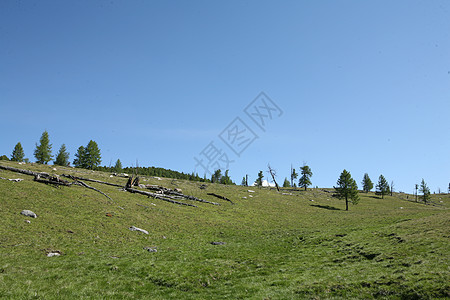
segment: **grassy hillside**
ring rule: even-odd
[[[362,194],[360,203],[345,211],[345,202],[332,198],[331,194],[321,189],[305,191],[284,191],[284,195],[273,190],[208,184],[206,189],[199,189],[200,183],[167,179],[145,178],[145,183],[181,188],[184,193],[222,204],[218,206],[196,202],[197,208],[175,205],[163,201],[121,191],[116,187],[88,183],[111,196],[113,202],[97,192],[77,186],[57,188],[36,182],[29,176],[0,170],[0,177],[23,178],[22,182],[0,181],[0,298],[48,299],[85,298],[213,299],[380,298],[409,299],[450,297],[449,274],[449,195],[432,195],[433,206],[406,201],[406,194],[381,199],[372,194]],[[66,173],[123,184],[127,180],[104,173],[66,168],[37,165],[21,165],[11,162],[0,162],[5,165],[58,174]],[[35,220],[19,214],[25,209],[33,210],[38,216]],[[235,204],[207,195],[212,192],[230,198]],[[147,230],[149,235],[129,230],[130,225]],[[46,257],[48,252],[59,250],[63,255],[56,257]],[[156,248],[158,252],[148,252],[144,247]],[[210,242],[225,242],[215,246]]]

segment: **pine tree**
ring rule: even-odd
[[[228,174],[229,174],[229,170],[226,170],[224,176],[223,175],[220,179],[220,183],[222,184],[229,185],[233,184],[232,180],[231,179]]]
[[[363,178],[362,185],[363,186],[363,190],[367,193],[373,188],[373,184],[368,174],[366,173],[365,173]]]
[[[377,191],[382,195],[382,199],[385,197],[383,196],[389,192],[389,185],[387,181],[383,175],[380,175],[379,178],[379,180],[376,186]]]
[[[308,186],[311,185],[311,181],[310,178],[313,174],[310,168],[310,167],[305,164],[300,168],[301,172],[301,176],[302,175],[299,180],[299,187],[301,187],[305,189],[306,192]]]
[[[20,142],[18,142],[15,146],[11,156],[11,161],[15,161],[20,162],[24,161],[24,156],[25,156],[23,148]]]
[[[101,155],[99,147],[98,149],[98,145],[95,141],[91,140],[90,140],[85,150],[86,168],[91,169],[93,169],[97,167],[101,162]]]
[[[9,159],[6,155],[2,155],[1,157],[0,155],[0,160],[10,161],[9,160]]]
[[[241,182],[242,187],[243,186],[247,186],[247,184],[246,177],[244,176]]]
[[[346,209],[348,212],[348,200],[350,199],[352,203],[352,204],[356,205],[358,203],[359,199],[358,192],[358,188],[356,182],[351,176],[350,172],[349,172],[344,169],[339,178],[337,182],[337,187],[334,187],[336,191],[337,195],[339,199],[345,199],[346,203]]]
[[[46,164],[50,161],[52,160],[51,149],[52,145],[49,142],[49,136],[47,131],[45,130],[42,135],[40,139],[40,143],[38,146],[36,143],[36,148],[34,152],[34,155],[36,159],[36,162],[42,164]]]
[[[292,168],[291,173],[291,186],[294,186],[295,185],[294,180],[298,178],[298,173],[296,173],[295,168]]]
[[[283,184],[283,187],[290,187],[291,186],[289,181],[286,177],[285,180]]]
[[[422,198],[423,202],[426,204],[428,200],[429,200],[431,196],[430,195],[430,190],[424,180],[423,178],[420,185],[420,187],[419,192],[423,194],[421,198]]]
[[[54,163],[56,165],[64,166],[68,166],[69,164],[69,153],[67,152],[65,144],[62,144],[56,157],[56,159]]]
[[[77,153],[75,154],[75,158],[73,162],[74,166],[80,168],[85,168],[87,167],[86,158],[86,151],[84,146],[80,146],[77,150]]]
[[[122,163],[121,163],[120,159],[117,159],[117,160],[114,167],[114,171],[117,173],[122,173],[123,169]]]
[[[211,182],[214,183],[220,183],[221,178],[222,178],[221,170],[219,169],[217,169],[214,173],[211,178]]]
[[[256,186],[261,187],[262,185],[263,177],[264,179],[263,171],[259,171],[256,181],[255,180]]]

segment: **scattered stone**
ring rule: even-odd
[[[250,198],[254,197],[252,196],[254,195],[249,195]]]
[[[166,236],[162,236],[163,239],[166,239]]]
[[[37,218],[37,215],[33,212],[30,210],[24,210],[20,213],[23,215],[28,217]]]
[[[400,209],[403,209],[403,207],[400,207]]]
[[[223,242],[211,242],[212,245],[224,245],[227,243]]]
[[[178,193],[182,193],[182,189],[178,188],[175,188],[174,191]]]
[[[152,178],[159,180],[163,180],[159,177],[154,177]]]
[[[47,257],[52,257],[59,256],[63,253],[61,251],[57,250],[48,250],[47,253]]]
[[[25,220],[25,223],[29,223],[28,224],[32,222],[29,220]]]
[[[145,189],[146,187],[147,186],[143,184],[139,184],[139,188],[141,188]]]
[[[248,192],[252,193],[256,192],[253,190],[248,190]]]
[[[241,198],[246,199],[248,198],[244,196],[244,197]]]
[[[157,252],[157,248],[155,247],[144,247],[143,249],[148,251],[149,252]]]
[[[314,202],[313,198],[312,200],[311,198],[310,201]]]
[[[132,231],[137,231],[141,232],[145,234],[149,234],[148,231],[147,231],[143,229],[138,228],[134,226],[132,226],[128,229]]]
[[[57,169],[56,168],[52,168],[53,171],[57,171]]]

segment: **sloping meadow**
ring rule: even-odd
[[[183,200],[198,207],[181,206],[138,194],[128,193],[117,187],[90,182],[89,184],[110,196],[112,200],[97,192],[80,186],[57,187],[36,182],[29,176],[7,171],[0,171],[0,177],[25,179],[19,183],[0,179],[0,297],[48,299],[75,298],[226,299],[359,298],[449,298],[449,195],[432,195],[433,206],[407,201],[405,195],[395,194],[381,199],[373,194],[360,194],[360,203],[346,211],[344,202],[333,198],[330,190],[314,189],[306,191],[284,190],[280,193],[272,190],[238,186],[228,186],[159,178],[141,178],[141,183],[181,189],[184,194],[200,198],[220,205]],[[6,165],[55,174],[68,174],[125,185],[126,179],[99,172],[39,165],[20,165],[10,162],[1,162]],[[37,214],[37,218],[31,218],[20,214],[25,208]],[[212,193],[229,198],[233,203],[207,194]],[[132,225],[149,233],[129,230]]]

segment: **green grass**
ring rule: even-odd
[[[176,180],[147,178],[145,183],[183,188],[183,193],[222,203],[218,206],[195,202],[198,208],[180,206],[122,191],[114,187],[88,183],[113,197],[114,203],[95,191],[76,186],[57,188],[34,182],[30,176],[0,170],[0,177],[26,179],[19,183],[0,180],[0,297],[14,299],[51,299],[82,298],[115,299],[135,298],[164,299],[323,299],[331,298],[430,299],[450,297],[449,276],[449,195],[432,195],[433,206],[415,203],[398,194],[381,199],[371,194],[360,194],[361,202],[345,211],[345,202],[333,198],[323,190],[287,191],[293,195],[283,195],[273,190],[209,184],[206,190],[199,189],[200,183]],[[124,178],[110,178],[109,174],[65,168],[36,165],[21,166],[12,162],[1,162],[5,165],[60,174],[67,173],[124,184]],[[24,208],[38,213],[38,218],[32,220],[19,214]],[[235,205],[208,195],[209,191],[231,198]],[[149,236],[128,230],[131,226],[147,229]],[[62,251],[61,257],[46,257],[48,250]],[[158,252],[152,253],[143,250],[145,246],[157,248]],[[226,242],[226,245],[210,245],[214,241]]]

